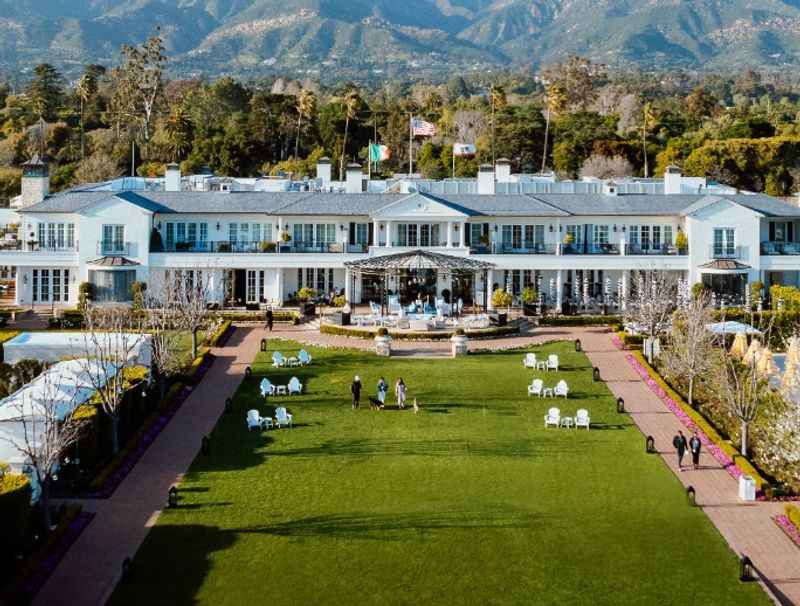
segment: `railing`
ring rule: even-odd
[[[77,241],[74,246],[41,245],[37,242],[24,242],[20,240],[0,240],[0,252],[4,251],[15,252],[23,251],[26,252],[48,252],[53,253],[76,252],[78,249]]]
[[[507,244],[496,244],[494,247],[494,254],[556,254],[556,244],[532,244],[517,247]]]
[[[447,241],[440,241],[438,244],[434,242],[430,242],[427,244],[421,244],[419,240],[414,244],[409,244],[408,242],[392,241],[390,245],[393,247],[410,248],[447,248]],[[459,247],[459,243],[457,239],[453,241],[451,248],[452,247]],[[379,245],[383,246],[384,244]]]
[[[213,253],[253,254],[266,253],[344,253],[347,246],[347,252],[365,252],[366,247],[361,245],[346,245],[339,243],[309,243],[294,241],[284,242],[250,241],[243,242],[221,241],[206,241],[202,242],[168,242],[160,247],[152,247],[151,252]]]
[[[626,244],[625,251],[625,255],[636,256],[669,255],[670,256],[684,256],[688,254],[688,247],[684,248],[679,248],[673,245],[664,245],[657,247],[651,246],[647,248],[643,248],[639,245],[631,244]]]
[[[761,242],[761,255],[800,255],[800,243],[794,242]]]
[[[130,255],[131,244],[130,242],[108,241],[98,241],[96,250],[98,255]]]
[[[711,246],[709,256],[714,259],[742,259],[742,247],[738,247],[723,245],[715,245],[717,244]]]
[[[612,244],[587,244],[582,243],[578,244],[563,244],[561,247],[561,255],[620,255],[620,249],[618,245]]]

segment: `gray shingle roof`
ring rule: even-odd
[[[752,195],[739,194],[719,196],[746,207],[769,216],[800,217],[800,207],[770,196],[759,194]]]
[[[616,196],[600,194],[536,194],[530,196],[572,215],[604,215],[623,216],[627,215],[664,216],[678,215],[686,208],[702,197],[695,195],[678,195],[624,194]]]
[[[73,213],[78,212],[96,203],[113,197],[114,193],[106,191],[107,192],[86,192],[64,193],[56,194],[49,197],[42,201],[25,208],[21,210],[26,213],[30,212],[37,213],[35,212]]]
[[[484,215],[507,216],[519,215],[551,217],[568,216],[567,212],[532,196],[519,194],[502,194],[488,195],[466,194],[445,194],[438,197],[448,199],[458,205]]]
[[[375,210],[409,196],[409,194],[371,194],[367,193],[355,194],[329,193],[306,193],[300,198],[279,208],[279,213],[286,215],[368,215]]]

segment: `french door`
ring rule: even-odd
[[[69,302],[69,269],[32,269],[32,301],[35,303],[48,303]]]

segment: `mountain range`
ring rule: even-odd
[[[523,65],[538,67],[575,53],[612,66],[634,65],[647,69],[739,70],[743,67],[782,69],[800,64],[800,0],[400,0],[101,0],[0,0],[0,69],[10,73],[28,70],[37,63],[50,61],[71,74],[90,62],[112,65],[118,60],[120,45],[140,43],[160,27],[170,59],[170,72],[184,76],[233,74],[255,76],[279,73],[323,79],[445,75],[457,71],[482,70]]]

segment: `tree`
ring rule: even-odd
[[[95,72],[87,71],[81,77],[76,88],[76,93],[79,99],[80,107],[80,133],[81,161],[85,160],[85,145],[84,116],[85,106],[94,96],[97,92],[97,79]]]
[[[170,155],[172,161],[175,162],[182,160],[191,148],[192,136],[192,122],[184,109],[180,106],[175,106],[172,110],[164,128]]]
[[[675,308],[675,296],[677,289],[677,278],[671,272],[650,270],[634,272],[630,291],[627,298],[623,315],[625,322],[634,326],[638,332],[652,338],[658,337],[669,327],[672,313]]]
[[[716,364],[716,337],[705,326],[714,320],[708,295],[704,294],[697,297],[691,297],[674,313],[669,338],[669,345],[664,360],[667,372],[677,379],[688,382],[688,403],[693,406],[693,401],[695,381],[700,377],[710,374]]]
[[[298,116],[297,123],[297,135],[295,141],[295,149],[294,158],[298,159],[298,154],[300,138],[302,120],[310,121],[316,110],[316,97],[314,93],[307,89],[302,89],[298,95],[296,108]]]
[[[339,181],[344,181],[344,169],[350,121],[357,117],[357,111],[361,104],[361,99],[358,93],[355,89],[351,88],[345,92],[341,102],[345,117],[345,124],[344,137],[340,159]]]
[[[600,179],[606,179],[628,177],[633,174],[633,167],[627,159],[621,156],[610,157],[598,154],[594,154],[588,158],[584,162],[580,172],[581,177],[594,177]]]
[[[41,490],[39,502],[42,511],[45,528],[49,531],[52,527],[50,511],[50,490],[53,479],[63,458],[81,437],[85,424],[77,413],[77,395],[94,386],[87,378],[80,363],[72,361],[60,363],[42,376],[33,384],[32,389],[26,390],[4,407],[13,414],[6,415],[2,422],[10,423],[22,428],[21,433],[17,431],[7,434],[15,437],[0,437],[8,442],[19,452],[30,467]],[[94,360],[86,364],[92,366],[98,375],[105,374],[98,361]]]
[[[96,304],[88,301],[84,309],[84,325],[82,351],[79,352],[88,384],[95,390],[103,410],[111,421],[112,454],[119,452],[119,414],[126,390],[124,370],[127,366],[134,365],[144,342],[140,321],[129,306],[114,304]]]
[[[644,177],[649,178],[649,172],[647,150],[647,134],[648,128],[655,124],[656,116],[651,103],[645,103],[642,107],[642,143],[644,163]]]
[[[552,114],[557,114],[565,109],[567,102],[566,92],[561,85],[555,83],[548,86],[546,93],[545,99],[546,121],[544,139],[544,147],[542,159],[542,173],[544,173],[547,165],[548,139]]]
[[[180,371],[182,361],[177,354],[179,334],[177,328],[180,324],[180,315],[177,309],[178,303],[174,283],[165,280],[159,292],[146,291],[143,298],[143,305],[147,319],[147,328],[151,337],[151,352],[152,367],[157,378],[161,399],[165,397],[168,378]]]
[[[91,155],[85,160],[80,163],[75,174],[75,181],[78,183],[96,183],[113,179],[119,177],[123,172],[118,163],[115,159],[101,152],[98,152]]]
[[[61,87],[62,79],[61,75],[55,67],[46,63],[37,65],[34,69],[34,78],[29,87],[28,91],[33,103],[35,110],[40,118],[46,120],[51,120],[56,118],[56,110],[60,105],[62,97],[62,89]]]
[[[492,138],[492,164],[494,165],[496,160],[495,149],[495,139],[496,113],[498,109],[506,106],[506,95],[504,90],[501,86],[493,85],[490,88],[489,94],[491,110],[491,116],[492,130],[491,134]]]
[[[191,332],[192,346],[192,357],[196,358],[198,354],[197,332],[203,325],[206,319],[210,285],[208,280],[203,278],[199,271],[196,282],[194,273],[177,271],[174,276],[175,280],[171,288],[171,297],[175,303],[175,308],[178,313],[177,319],[180,327]]]
[[[596,97],[594,82],[605,77],[604,69],[601,65],[595,64],[588,59],[571,55],[565,61],[551,65],[544,71],[544,78],[551,85],[557,85],[565,94],[571,108],[585,110],[590,106]]]

